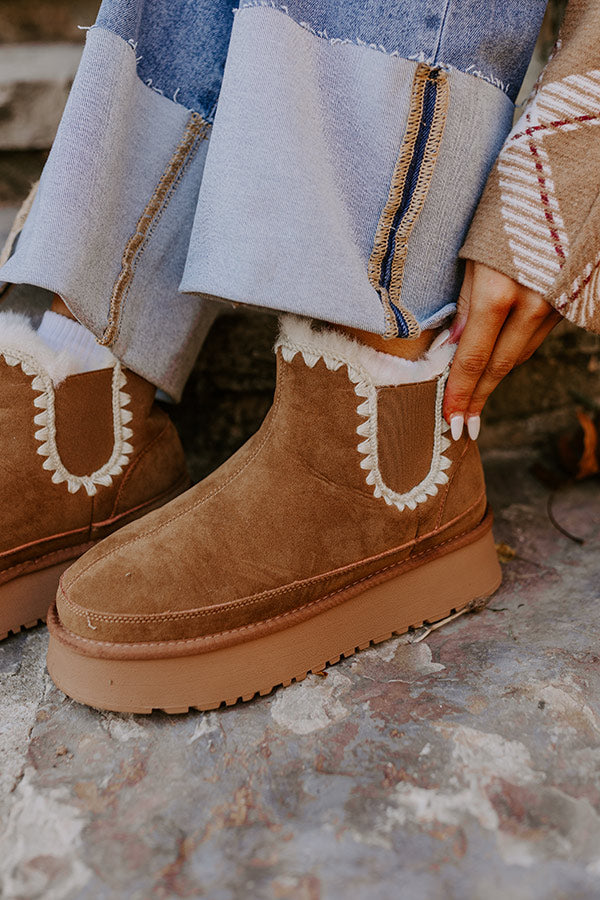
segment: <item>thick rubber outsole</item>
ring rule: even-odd
[[[31,628],[46,620],[48,610],[56,594],[60,576],[75,560],[69,559],[49,567],[31,572],[0,585],[0,641],[10,634],[15,634],[24,629]]]
[[[56,685],[73,699],[95,708],[118,712],[149,713],[156,709],[173,714],[187,712],[190,708],[209,710],[270,693],[276,686],[286,686],[375,643],[429,623],[440,621],[457,612],[481,608],[500,585],[501,574],[491,530],[487,528],[482,536],[479,528],[476,540],[381,583],[368,586],[362,592],[286,628],[228,646],[189,655],[162,656],[157,648],[156,658],[115,658],[93,654],[93,641],[85,641],[86,652],[77,648],[77,637],[63,628],[53,606],[49,614],[50,641],[47,662],[49,672]]]

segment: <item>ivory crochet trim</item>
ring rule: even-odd
[[[34,421],[39,427],[35,434],[36,439],[40,444],[36,453],[44,457],[43,468],[52,473],[52,481],[56,484],[66,483],[69,493],[75,493],[83,487],[90,497],[96,494],[98,485],[110,486],[114,477],[122,474],[123,468],[127,464],[134,447],[128,442],[134,433],[128,425],[133,417],[131,411],[126,408],[132,398],[123,390],[127,379],[116,357],[112,366],[112,401],[114,444],[110,458],[102,467],[89,475],[79,476],[71,474],[64,465],[59,454],[56,437],[55,394],[56,382],[47,370],[38,356],[27,350],[38,349],[37,341],[47,353],[49,352],[30,325],[24,330],[22,322],[12,323],[18,326],[5,334],[4,328],[5,320],[3,315],[0,333],[0,355],[10,367],[19,365],[24,373],[32,379],[31,386],[36,395],[32,404],[40,411],[34,417]],[[26,350],[15,346],[14,339],[21,330],[29,337]],[[53,355],[57,374],[67,377],[66,362],[59,366],[56,362],[57,355]],[[19,321],[25,317],[15,316]]]
[[[442,415],[444,389],[455,347],[447,344],[435,348],[419,360],[410,361],[379,352],[346,337],[339,332],[330,329],[314,330],[310,320],[285,315],[281,320],[281,332],[274,349],[281,349],[284,360],[290,362],[300,352],[306,365],[312,369],[321,358],[329,370],[336,371],[344,365],[360,401],[356,412],[365,420],[355,429],[362,439],[356,448],[361,456],[360,466],[365,472],[366,483],[373,488],[373,495],[400,510],[412,509],[438,493],[439,486],[448,483],[446,471],[451,465],[451,460],[443,452],[451,445],[444,433],[450,429]],[[378,439],[378,405],[377,388],[429,381],[437,380],[433,450],[430,468],[424,479],[405,493],[394,492],[384,481],[380,470]]]

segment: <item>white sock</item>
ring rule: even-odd
[[[46,311],[37,332],[39,336],[49,348],[55,352],[68,351],[75,363],[76,372],[82,373],[110,367],[114,361],[114,357],[109,349],[98,344],[94,335],[78,322],[60,314],[50,311]]]

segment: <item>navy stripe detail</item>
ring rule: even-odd
[[[424,89],[423,112],[414,151],[407,174],[402,198],[390,229],[386,254],[382,262],[381,283],[384,287],[389,288],[391,269],[395,245],[396,233],[410,205],[411,200],[418,182],[419,174],[431,128],[435,111],[438,88],[436,80],[440,70],[434,70],[429,77]]]
[[[390,299],[389,305],[394,315],[398,327],[397,336],[400,337],[409,337],[410,333],[408,325],[404,316],[393,302]]]
[[[401,200],[389,231],[387,249],[381,265],[380,284],[389,291],[397,231],[410,206],[419,178],[420,170],[423,160],[435,114],[438,91],[437,78],[441,69],[433,69],[429,75],[424,90],[422,116],[412,158],[408,169]],[[405,318],[390,299],[390,305],[398,325],[398,336],[406,337],[410,332]]]

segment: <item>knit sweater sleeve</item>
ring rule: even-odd
[[[536,91],[506,141],[490,175],[460,255],[495,268],[544,296],[562,315],[586,329],[600,334],[600,5],[597,0],[570,0],[556,48],[540,79]]]

